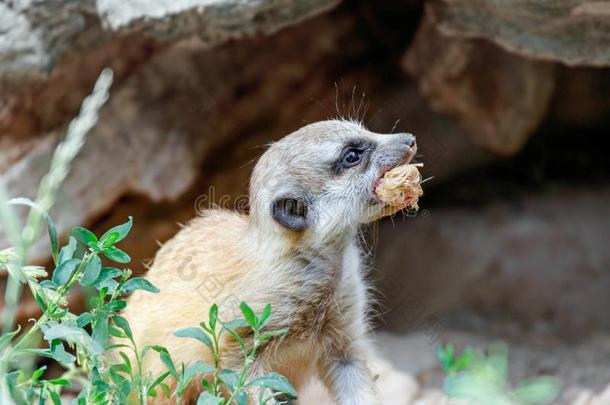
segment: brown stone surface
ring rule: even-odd
[[[598,330],[610,330],[610,321],[602,309],[610,307],[610,295],[606,294],[610,286],[610,235],[606,230],[610,228],[610,190],[604,189],[564,189],[553,194],[526,197],[512,202],[499,202],[480,208],[442,208],[425,211],[417,218],[398,219],[380,226],[376,239],[381,241],[376,261],[380,286],[384,293],[387,310],[384,320],[396,330],[407,330],[433,315],[439,317],[461,308],[469,308],[490,316],[504,317],[525,323],[544,322],[559,336],[574,339],[582,338]],[[425,200],[419,205],[426,210]]]
[[[349,60],[366,59],[371,51],[366,36],[357,33],[357,19],[343,11],[311,20],[305,26],[289,29],[269,38],[252,38],[210,49],[197,39],[186,40],[160,50],[113,87],[111,97],[96,128],[91,132],[82,154],[77,158],[53,214],[63,235],[75,224],[90,224],[109,210],[121,198],[129,195],[138,203],[137,212],[143,217],[149,202],[178,201],[175,215],[165,216],[166,223],[183,222],[195,215],[192,204],[213,185],[217,196],[230,195],[233,199],[245,194],[251,163],[261,152],[261,146],[288,133],[306,123],[342,114],[365,116],[365,102],[369,108],[370,128],[389,132],[391,123],[402,118],[397,130],[408,130],[418,134],[421,151],[430,162],[424,174],[441,179],[480,164],[487,159],[487,155],[471,144],[452,120],[429,111],[413,84],[383,64],[352,64],[346,69]],[[6,145],[0,154],[2,177],[12,195],[31,196],[47,166],[48,159],[60,136],[58,131],[33,138],[1,138]],[[335,89],[336,71],[346,71],[343,79]],[[372,73],[380,69],[389,72],[384,78]],[[164,232],[156,238],[164,241],[170,234]],[[36,256],[39,260],[46,256],[43,248]],[[112,219],[121,222],[130,212],[121,216]],[[167,203],[161,209],[168,214]],[[309,34],[313,31],[319,34],[314,38]]]
[[[44,0],[35,2],[0,2],[0,79],[44,76],[66,57],[73,57],[96,48],[102,48],[112,42],[121,42],[135,33],[153,37],[162,42],[172,41],[195,35],[208,46],[214,46],[232,39],[244,38],[258,33],[271,34],[284,27],[296,24],[311,16],[324,12],[337,5],[338,0],[268,0],[256,1],[210,0],[161,0],[153,2],[125,2],[121,0],[84,0],[79,2]],[[118,53],[116,57],[121,58],[122,54]]]
[[[519,53],[528,57],[553,61],[558,61],[571,66],[610,66],[610,17],[610,4],[606,1],[582,0],[559,0],[544,2],[533,0],[507,0],[499,1],[477,0],[434,0],[429,3],[434,19],[444,34],[456,37],[469,38],[483,38],[499,45],[511,52]]]
[[[435,109],[454,115],[477,143],[497,154],[510,155],[519,151],[544,118],[554,86],[554,68],[551,64],[529,60],[506,52],[486,41],[447,37],[441,34],[427,11],[428,15],[423,20],[413,42],[404,60],[405,69],[417,78],[421,91]]]
[[[73,225],[92,226],[98,234],[134,214],[135,224],[132,234],[121,246],[133,256],[133,269],[141,271],[143,262],[150,260],[158,247],[156,241],[168,240],[178,229],[178,223],[184,223],[214,203],[230,208],[247,209],[247,184],[253,162],[263,152],[262,145],[279,138],[307,123],[340,115],[363,118],[372,130],[387,132],[393,129],[414,132],[418,137],[426,177],[434,176],[438,182],[488,161],[490,156],[471,142],[454,120],[430,110],[412,82],[401,75],[399,70],[383,61],[368,62],[373,52],[369,36],[359,32],[357,18],[346,8],[311,20],[304,26],[287,29],[273,36],[246,39],[210,49],[197,39],[185,40],[156,51],[113,86],[111,96],[62,190],[59,201],[52,214],[63,237]],[[60,131],[30,137],[1,136],[0,171],[11,195],[31,197],[47,167],[50,154],[60,137]],[[48,251],[42,243],[34,252],[34,259],[40,262],[48,259]],[[341,81],[337,83],[337,72],[343,72]]]

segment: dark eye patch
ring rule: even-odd
[[[359,165],[364,163],[368,164],[369,156],[373,147],[370,143],[362,141],[350,142],[342,149],[338,159],[333,162],[331,169],[334,174],[340,174],[345,170]]]

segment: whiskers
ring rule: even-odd
[[[335,89],[335,116],[332,118],[353,123],[364,127],[364,121],[368,112],[369,104],[366,98],[365,92],[363,92],[359,95],[356,94],[356,86],[354,85],[349,96],[344,91],[340,91],[340,85],[336,82],[334,83]]]

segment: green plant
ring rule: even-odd
[[[41,380],[45,369],[38,369],[30,373],[33,363],[31,355],[40,355],[54,358],[64,363],[70,363],[73,356],[66,352],[60,338],[49,338],[59,331],[64,323],[68,327],[72,316],[66,308],[66,297],[68,292],[79,279],[78,274],[95,265],[92,254],[76,258],[73,240],[59,252],[57,233],[53,222],[47,213],[56,200],[58,190],[66,177],[72,161],[84,144],[88,132],[96,122],[100,110],[108,97],[108,91],[112,81],[112,71],[104,70],[96,82],[92,94],[84,100],[79,116],[71,122],[64,140],[58,146],[51,160],[49,172],[42,180],[35,202],[27,199],[8,200],[4,187],[0,183],[0,221],[3,231],[12,247],[2,252],[0,262],[0,270],[7,271],[9,276],[5,293],[5,305],[2,312],[3,333],[0,339],[0,403],[9,404],[14,402],[27,403],[37,394],[42,402],[48,398],[57,403],[59,388],[66,384],[67,379]],[[29,250],[38,237],[41,226],[46,221],[57,274],[54,280],[38,281],[47,274],[41,267],[27,265]],[[16,310],[24,285],[27,285],[43,313],[30,329],[22,334],[20,327],[13,331]],[[26,222],[22,224],[10,205],[24,205],[30,208]],[[36,348],[41,334],[50,341],[48,349]],[[13,371],[18,362],[22,369]],[[82,334],[73,339],[85,338]],[[70,373],[75,372],[73,367],[68,369]]]
[[[159,386],[168,397],[173,395],[165,381],[170,376],[176,379],[175,397],[180,401],[184,390],[197,375],[206,375],[212,380],[201,379],[205,391],[199,399],[198,404],[244,404],[247,390],[256,387],[273,390],[267,398],[260,398],[262,404],[281,395],[287,398],[296,397],[296,393],[285,377],[274,373],[247,380],[258,349],[273,336],[284,334],[285,330],[269,331],[265,328],[272,311],[268,305],[259,317],[244,303],[240,305],[245,319],[226,323],[219,321],[217,305],[212,306],[208,323],[202,323],[200,328],[188,328],[176,332],[177,336],[194,337],[211,348],[216,362],[212,366],[199,361],[187,366],[181,364],[177,367],[167,349],[158,345],[138,348],[128,322],[118,313],[127,306],[126,296],[137,289],[154,293],[160,291],[143,277],[131,277],[131,270],[103,264],[103,260],[123,265],[130,262],[130,256],[117,246],[129,233],[133,224],[133,219],[112,228],[99,237],[89,230],[78,226],[73,228],[66,244],[60,248],[56,226],[48,213],[56,199],[59,188],[67,176],[72,162],[84,144],[87,133],[97,121],[99,111],[107,99],[113,73],[105,69],[96,83],[92,94],[84,100],[79,116],[71,122],[64,140],[58,146],[52,158],[49,171],[42,181],[35,201],[23,198],[10,199],[0,182],[0,228],[12,247],[0,251],[0,270],[9,274],[2,314],[3,333],[0,337],[0,404],[62,404],[66,387],[79,394],[72,401],[76,405],[111,404],[146,404],[148,398],[156,396]],[[223,333],[231,334],[244,350],[244,364],[241,370],[220,369],[220,338]],[[54,269],[49,279],[44,267],[28,265],[28,253],[46,223]],[[24,286],[28,287],[42,313],[26,330],[14,325],[16,311]],[[70,312],[67,297],[77,286],[92,293],[87,311],[79,314]],[[143,360],[152,351],[158,353],[169,371],[157,376],[144,369]],[[47,365],[36,367],[41,359],[62,366],[62,375],[48,376]],[[252,346],[248,348],[237,332],[237,328],[252,328]],[[17,204],[30,209],[23,225],[12,209]],[[222,386],[231,398],[220,398]]]
[[[243,301],[240,307],[243,318],[227,322],[220,320],[218,316],[218,308],[215,304],[211,306],[207,322],[200,323],[199,327],[192,327],[181,329],[175,332],[175,336],[195,339],[208,347],[212,352],[214,359],[214,366],[201,362],[195,363],[185,370],[183,365],[179,373],[165,352],[161,352],[161,358],[170,372],[178,382],[177,394],[179,403],[182,392],[188,385],[195,374],[211,374],[211,378],[205,378],[200,381],[205,389],[199,397],[197,404],[202,405],[246,404],[248,396],[247,391],[255,388],[259,394],[258,400],[260,404],[265,404],[272,400],[280,402],[296,398],[296,391],[284,376],[274,373],[249,378],[258,350],[271,338],[275,336],[284,336],[288,329],[267,330],[266,326],[271,316],[271,306],[267,304],[259,316]],[[219,342],[225,333],[239,345],[244,356],[244,361],[241,370],[235,370],[220,367],[220,349]],[[240,331],[252,337],[245,341],[241,336]],[[223,385],[229,398],[223,398],[221,391]]]
[[[512,388],[508,381],[508,350],[506,345],[498,343],[489,346],[486,354],[469,347],[465,348],[461,354],[457,357],[452,344],[437,346],[437,356],[445,374],[443,388],[448,397],[461,398],[474,405],[538,405],[551,403],[557,396],[560,390],[560,385],[557,379],[552,377],[536,377],[525,381]]]
[[[260,403],[264,404],[277,397],[296,398],[296,392],[285,377],[273,373],[247,381],[249,370],[255,359],[257,350],[272,337],[285,334],[286,330],[265,330],[271,315],[271,308],[268,304],[259,317],[244,303],[240,304],[244,319],[227,322],[218,319],[218,307],[214,304],[210,311],[208,323],[202,322],[199,327],[182,329],[175,332],[176,336],[194,338],[208,346],[214,355],[214,366],[198,361],[186,367],[183,363],[177,366],[166,348],[157,345],[139,348],[127,320],[117,313],[128,305],[124,298],[136,289],[154,293],[160,291],[143,277],[131,277],[131,270],[102,266],[102,258],[125,265],[130,261],[129,256],[115,245],[130,233],[133,222],[131,217],[124,223],[112,228],[99,237],[83,227],[74,227],[66,245],[57,249],[55,225],[45,213],[56,265],[50,279],[38,280],[47,275],[42,267],[17,265],[18,256],[12,248],[0,251],[0,266],[22,282],[26,281],[43,313],[25,333],[19,328],[0,337],[1,361],[6,372],[0,376],[6,382],[7,392],[3,393],[2,404],[61,403],[61,390],[76,383],[83,388],[73,402],[78,405],[95,404],[147,404],[147,398],[158,396],[156,387],[160,387],[169,398],[173,394],[164,380],[171,375],[177,381],[175,395],[179,404],[184,391],[196,375],[211,376],[211,384],[206,378],[201,379],[205,392],[200,396],[198,404],[245,404],[247,397],[246,390],[257,387],[274,390],[266,398],[260,397]],[[244,363],[241,370],[220,368],[220,339],[223,333],[231,335],[244,351]],[[96,290],[89,302],[89,310],[76,315],[67,308],[67,295],[76,285]],[[43,379],[47,366],[32,370],[22,366],[24,359],[34,360],[41,357],[51,359],[64,367],[66,371],[57,378]],[[143,369],[143,358],[152,351],[158,352],[168,371],[157,376]],[[252,344],[249,349],[236,330],[242,328],[250,328],[252,332]],[[231,396],[227,399],[221,397],[222,385]],[[39,347],[40,337],[44,342],[43,348]],[[33,202],[26,203],[38,208]]]
[[[117,346],[109,344],[109,336],[123,337],[128,334],[129,326],[117,313],[126,306],[125,296],[138,289],[153,292],[158,291],[151,283],[140,277],[131,278],[131,270],[112,267],[103,267],[101,256],[118,263],[124,264],[130,261],[130,257],[116,246],[130,231],[132,223],[131,217],[127,222],[111,229],[98,239],[93,233],[82,227],[74,227],[67,244],[59,250],[55,247],[52,255],[56,261],[54,270],[50,279],[38,280],[47,274],[42,268],[30,266],[18,266],[15,261],[16,255],[6,250],[2,256],[2,266],[21,281],[27,283],[41,310],[42,314],[26,332],[19,334],[21,328],[3,335],[0,342],[2,369],[10,371],[2,376],[9,388],[8,393],[4,393],[5,403],[30,404],[37,398],[42,404],[48,398],[58,405],[60,387],[70,386],[74,379],[84,387],[76,400],[78,404],[107,403],[111,400],[124,404],[133,386],[125,384],[115,366],[108,367],[105,353]],[[59,378],[47,380],[41,379],[46,369],[40,368],[30,374],[27,369],[18,366],[26,356],[44,357],[52,359],[66,368],[66,372]],[[72,313],[67,306],[67,295],[76,285],[97,290],[90,301],[90,310],[77,315]],[[55,237],[54,225],[49,219],[48,226],[51,239]],[[65,343],[74,350],[75,356],[66,350]],[[44,342],[43,349],[39,347],[40,335]],[[56,241],[52,241],[51,246],[57,246]]]

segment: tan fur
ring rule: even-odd
[[[239,303],[244,300],[258,313],[269,303],[273,307],[269,328],[289,327],[289,334],[284,338],[270,341],[261,351],[252,369],[252,377],[274,371],[288,377],[298,390],[314,375],[323,380],[340,405],[375,403],[372,377],[366,365],[368,346],[366,339],[368,302],[359,249],[356,245],[355,236],[365,208],[369,209],[371,195],[374,182],[388,167],[405,161],[405,151],[391,155],[396,139],[389,135],[374,134],[355,124],[329,120],[303,128],[270,148],[257,164],[252,179],[250,216],[223,210],[212,210],[191,222],[159,250],[147,278],[161,290],[158,294],[134,293],[124,314],[130,323],[139,346],[159,344],[168,348],[175,362],[188,364],[200,359],[213,364],[210,351],[198,341],[172,336],[177,329],[194,326],[207,319],[210,304],[218,303],[223,321],[239,317]],[[302,232],[285,229],[271,218],[269,205],[278,194],[294,191],[294,187],[304,188],[312,202],[308,228]],[[356,135],[378,142],[372,162],[364,172],[353,171],[333,179],[324,170],[330,158],[340,153],[343,140]],[[221,363],[222,367],[241,368],[243,357],[235,342],[225,338],[222,343]],[[144,361],[145,368],[157,375],[166,370],[156,353],[149,353]],[[199,393],[199,384],[187,391],[186,403],[194,403]],[[335,199],[334,215],[324,216],[317,201],[327,209]],[[173,403],[161,395],[154,403]],[[346,190],[358,189],[353,195],[346,195]],[[373,213],[384,211],[375,205]]]

